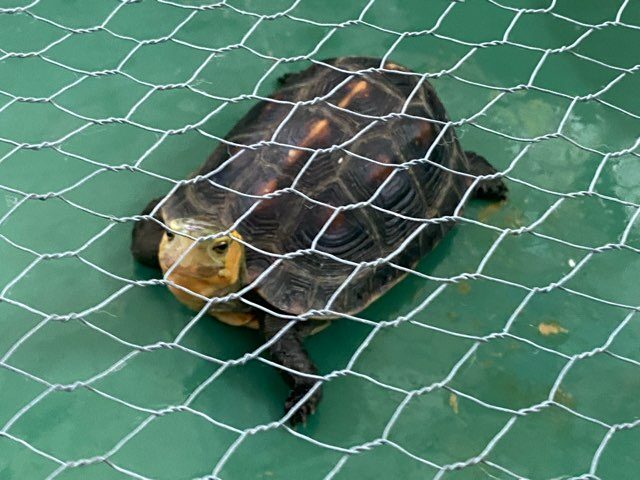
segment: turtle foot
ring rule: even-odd
[[[490,200],[506,200],[508,189],[501,179],[493,179],[480,182],[474,191],[475,198]]]
[[[496,177],[483,180],[478,183],[473,192],[475,198],[498,201],[496,200],[506,200],[508,189],[501,177]],[[494,175],[497,171],[485,158],[473,152],[466,151],[465,154],[469,162],[470,169],[470,173],[477,176]],[[472,179],[469,179],[469,186],[472,182]]]
[[[289,423],[292,427],[301,424],[306,425],[307,418],[314,413],[322,395],[320,388],[317,388],[307,399],[304,403],[299,406],[292,414],[289,419]],[[295,387],[290,393],[285,403],[285,413],[289,413],[308,393],[312,389],[314,384],[312,383]]]

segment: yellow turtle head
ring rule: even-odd
[[[245,261],[244,247],[238,240],[242,237],[236,232],[222,236],[214,236],[225,230],[205,219],[193,218],[179,218],[168,221],[167,225],[171,231],[165,232],[160,243],[158,257],[163,273],[170,271],[167,280],[205,297],[223,296],[239,289]],[[203,304],[202,299],[180,289],[170,286],[170,290],[181,302],[194,309],[199,309]]]

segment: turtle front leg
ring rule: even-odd
[[[312,326],[307,322],[298,322],[289,328],[270,346],[269,351],[273,360],[288,369],[307,374],[316,374],[317,370],[303,346],[303,338],[311,332]],[[318,380],[305,376],[295,374],[283,369],[278,369],[291,391],[285,403],[285,412],[289,412],[316,384]],[[308,416],[314,413],[321,396],[321,388],[319,385],[305,402],[294,412],[289,421],[292,426],[301,423],[305,423]],[[290,321],[269,315],[265,315],[261,325],[264,334],[267,341],[277,335]]]

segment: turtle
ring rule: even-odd
[[[228,324],[258,329],[268,345],[268,353],[290,388],[284,409],[292,426],[304,421],[315,411],[321,396],[322,379],[302,343],[305,337],[325,327],[336,318],[355,315],[404,278],[423,256],[433,249],[454,224],[462,201],[472,197],[502,202],[508,192],[502,176],[483,156],[462,149],[438,95],[425,77],[389,60],[365,57],[341,57],[312,62],[310,68],[280,77],[280,86],[270,96],[258,101],[219,144],[201,167],[168,194],[150,201],[133,226],[131,249],[134,258],[142,264],[162,270],[173,295],[189,307],[200,311],[207,304],[207,313]]]

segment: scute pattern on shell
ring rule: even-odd
[[[397,72],[377,72],[351,76],[338,70],[357,71],[380,66],[380,59],[352,57],[326,60],[333,68],[317,64],[287,79],[286,84],[271,97],[286,102],[308,101],[334,92],[325,100],[310,104],[259,102],[225,138],[233,145],[221,144],[196,174],[205,175],[218,168],[232,156],[237,156],[210,178],[217,186],[205,181],[182,186],[163,207],[164,219],[207,214],[226,229],[256,202],[261,202],[237,228],[244,239],[259,250],[276,254],[308,250],[315,238],[334,213],[333,209],[307,200],[295,192],[285,192],[274,198],[260,200],[254,197],[292,186],[297,177],[295,190],[314,200],[337,207],[367,202],[378,192],[370,204],[341,211],[333,220],[319,240],[316,249],[283,261],[259,285],[257,291],[268,303],[285,312],[299,314],[315,309],[321,309],[352,273],[354,267],[325,256],[320,251],[351,262],[369,262],[386,256],[398,249],[420,224],[393,214],[417,218],[431,218],[453,214],[466,188],[463,177],[424,162],[398,168],[397,164],[424,157],[442,129],[441,124],[405,117],[395,117],[382,121],[375,117],[401,112],[405,103],[410,99],[405,111],[409,115],[446,122],[446,114],[432,87],[426,81],[419,85],[416,76],[402,75],[403,67],[387,64]],[[354,313],[364,308],[404,276],[403,272],[387,264],[362,269],[339,294],[330,308],[340,313]],[[411,268],[433,247],[452,226],[450,222],[429,225],[393,259],[394,263]],[[449,127],[431,153],[429,159],[455,171],[469,171],[466,157],[459,146],[453,129]],[[251,282],[276,260],[247,247],[246,283]],[[270,140],[277,143],[250,149],[241,147]],[[336,144],[344,147],[323,152]]]

